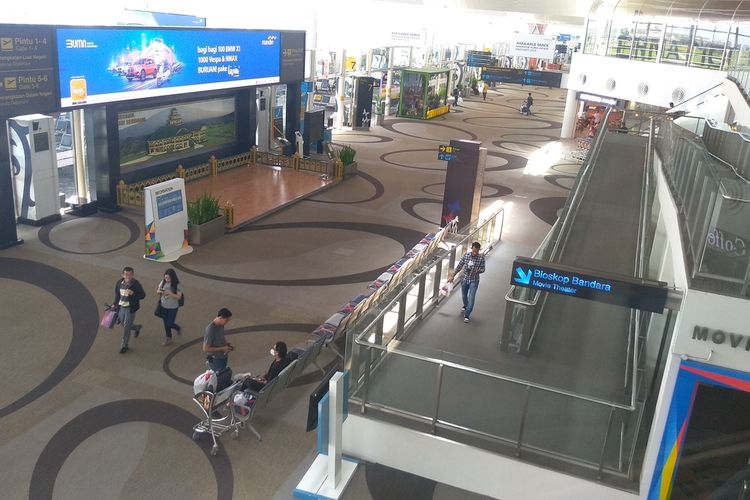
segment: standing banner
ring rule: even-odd
[[[177,260],[180,256],[191,253],[193,249],[188,243],[188,222],[185,184],[184,179],[179,178],[170,180],[144,188],[145,206],[145,251],[144,258],[162,262],[169,262]]]
[[[373,95],[374,78],[370,77],[357,77],[356,80],[354,120],[354,128],[360,128],[369,129],[371,120],[372,103]]]
[[[480,148],[481,143],[476,141],[460,140],[450,140],[450,154],[447,169],[440,226],[443,227],[455,218],[459,218],[458,229],[462,228],[467,226],[478,217],[486,157],[486,148]]]
[[[513,56],[520,56],[530,58],[546,59],[551,60],[554,58],[556,40],[555,36],[526,34],[515,34],[510,44],[508,55]]]

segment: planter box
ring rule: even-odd
[[[193,224],[189,224],[188,228],[189,232],[189,241],[191,245],[202,245],[219,238],[221,236],[225,233],[225,217],[222,215],[214,219],[203,224],[197,225]]]
[[[357,161],[353,161],[353,162],[347,165],[344,165],[344,179],[348,178],[357,174],[358,172],[358,165]]]

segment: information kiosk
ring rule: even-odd
[[[157,261],[166,262],[175,261],[181,256],[192,252],[192,248],[188,243],[187,211],[185,185],[184,179],[173,179],[152,186],[146,187],[144,191],[145,201],[145,251],[144,258]]]

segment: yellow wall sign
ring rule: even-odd
[[[346,71],[354,71],[356,68],[356,57],[346,57],[345,65]]]

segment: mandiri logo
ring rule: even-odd
[[[269,35],[266,39],[261,41],[261,44],[265,46],[272,46],[274,45],[277,38],[276,35]]]

